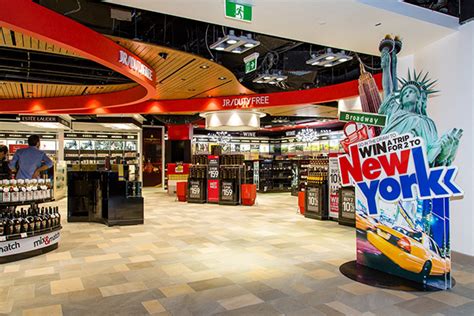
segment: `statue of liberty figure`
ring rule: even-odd
[[[380,212],[377,218],[378,227],[385,228],[392,233],[401,232],[411,244],[422,244],[423,248],[432,256],[430,260],[426,260],[420,270],[409,271],[398,264],[396,260],[390,266],[378,256],[374,256],[363,248],[367,246],[367,237],[358,236],[358,242],[357,262],[364,265],[435,287],[446,289],[452,286],[450,275],[449,210],[449,198],[440,198],[424,199],[417,198],[413,200],[390,202],[379,199],[377,203]],[[387,36],[381,42],[379,47],[382,59],[384,99],[378,111],[387,117],[386,125],[380,134],[386,134],[394,132],[401,134],[409,133],[424,140],[425,150],[430,167],[445,166],[451,165],[455,157],[463,130],[454,128],[440,136],[433,120],[428,117],[427,112],[428,96],[436,92],[433,88],[436,82],[429,79],[427,73],[423,74],[409,71],[406,79],[398,79],[396,70],[397,66],[397,54],[401,48],[401,40]],[[441,276],[432,276],[435,266],[443,271]],[[358,212],[366,212],[363,207],[358,206]],[[376,232],[367,232],[367,236],[373,236]],[[379,248],[375,249],[385,254],[383,247]]]
[[[397,64],[396,55],[401,47],[401,43],[396,37],[394,41],[388,36],[381,42],[380,47],[382,60],[383,78],[384,100],[379,109],[379,113],[387,116],[387,125],[382,129],[382,134],[386,134],[392,132],[396,132],[400,134],[407,133],[420,137],[425,141],[427,155],[430,166],[450,166],[455,157],[463,131],[462,129],[453,128],[439,138],[435,123],[427,115],[426,108],[429,95],[438,92],[431,89],[437,81],[428,80],[428,72],[423,77],[422,73],[417,74],[415,70],[411,75],[409,71],[407,79],[400,79],[396,78],[396,70]],[[403,85],[398,89],[397,79]]]

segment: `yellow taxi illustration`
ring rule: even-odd
[[[435,241],[426,234],[422,232],[413,231],[406,228],[395,226],[391,228],[379,223],[374,231],[367,231],[367,238],[370,243],[396,264],[400,267],[408,271],[419,274],[424,277],[431,275],[441,275],[450,272],[450,259],[444,256]]]
[[[370,230],[375,230],[376,227],[378,223],[378,221],[374,218],[362,212],[356,212],[356,227],[357,229],[365,231]]]

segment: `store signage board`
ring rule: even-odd
[[[257,63],[259,55],[260,54],[256,52],[244,58],[245,70],[245,74],[251,73],[257,69]]]
[[[321,213],[320,200],[320,188],[318,187],[307,187],[306,191],[307,199],[307,211],[317,213],[318,215]]]
[[[107,134],[85,133],[65,133],[63,138],[70,139],[77,139],[75,138],[84,139],[120,139],[133,140],[137,140],[139,136],[135,135],[119,134],[120,135],[114,134]]]
[[[36,236],[6,241],[0,241],[0,257],[4,257],[12,255],[19,254],[47,247],[58,243],[60,239],[60,231],[54,231],[52,232]]]
[[[384,115],[370,113],[362,112],[351,112],[341,111],[339,114],[339,120],[345,122],[353,122],[363,124],[370,126],[385,127],[386,123],[386,116]]]
[[[329,170],[328,185],[329,191],[328,189],[329,199],[329,217],[337,219],[339,216],[339,190],[341,186],[339,167],[338,163],[337,154],[330,154],[329,159]]]
[[[457,171],[457,167],[441,165],[431,168],[424,140],[409,133],[403,134],[392,132],[354,144],[349,147],[349,153],[339,157],[342,186],[355,186],[356,223],[358,228],[357,241],[357,262],[363,265],[434,287],[444,289],[452,288],[449,233],[450,197],[462,197],[463,191],[454,181]],[[405,253],[414,257],[409,265]],[[395,248],[387,239],[395,241]]]
[[[341,216],[345,219],[354,220],[355,218],[355,191],[351,189],[345,188],[340,191],[341,193],[340,197],[341,211]]]
[[[213,155],[208,155],[208,169],[207,192],[207,201],[211,203],[219,203],[219,156]]]
[[[142,62],[132,56],[131,56],[124,51],[120,50],[119,53],[119,62],[135,72],[139,73],[140,75],[144,76],[151,81],[153,80],[153,71],[142,63]]]
[[[202,192],[201,185],[201,181],[194,180],[190,180],[189,183],[189,199],[200,200],[201,198],[201,190]]]
[[[268,105],[269,105],[271,101],[269,95],[265,95],[263,96],[241,97],[223,98],[222,101],[222,107],[225,108],[247,108],[255,106]]]
[[[225,0],[225,17],[242,21],[247,22],[251,22],[252,20],[252,6],[248,4],[248,1],[236,0]]]
[[[221,191],[222,189],[221,196],[221,200],[226,201],[233,201],[234,199],[235,192],[234,191],[234,182],[230,181],[222,181],[221,185],[222,185]]]
[[[71,128],[71,122],[59,116],[47,115],[21,115],[20,118],[20,122],[24,122],[45,123],[59,123],[65,126],[66,127]]]

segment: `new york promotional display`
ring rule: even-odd
[[[431,89],[435,83],[427,79],[427,75],[413,73],[405,80],[401,80],[402,85],[399,90],[393,78],[385,78],[384,82],[385,98],[379,109],[379,114],[386,115],[387,121],[380,136],[350,144],[348,148],[348,153],[338,158],[343,186],[355,186],[356,198],[357,263],[378,270],[420,283],[425,288],[448,289],[452,287],[451,271],[450,224],[450,198],[462,196],[464,191],[455,183],[457,168],[451,165],[456,155],[463,130],[454,128],[439,137],[435,123],[426,115],[427,95],[436,92]],[[396,73],[396,60],[387,61],[386,54],[390,55],[388,38],[381,43],[382,58],[385,63],[384,76]]]

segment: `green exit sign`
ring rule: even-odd
[[[226,17],[243,21],[250,22],[252,21],[252,6],[247,4],[245,4],[237,3],[238,0],[225,0],[225,15]]]
[[[244,58],[245,70],[245,74],[247,74],[256,70],[257,68],[257,62],[259,55],[259,53],[254,53]]]

